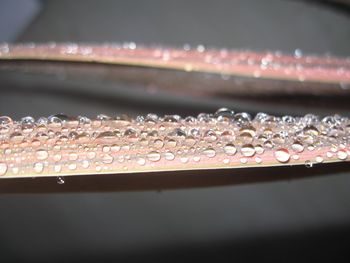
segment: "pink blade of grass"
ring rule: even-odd
[[[326,94],[330,92],[334,94],[348,94],[350,82],[350,59],[327,56],[293,55],[283,54],[279,52],[261,52],[226,50],[208,49],[183,49],[159,47],[149,47],[137,46],[132,43],[127,45],[100,45],[68,44],[42,44],[37,45],[31,44],[13,45],[3,44],[0,48],[0,60],[34,60],[97,63],[138,66],[169,69],[173,69],[190,72],[204,72],[221,74],[229,76],[247,77],[259,80],[276,80],[292,82],[287,88],[282,85],[276,88],[271,87],[267,90],[272,93],[273,89],[283,90],[290,94],[294,92],[317,94]],[[266,90],[263,84],[263,88],[254,87],[255,90]],[[235,93],[236,88],[232,88],[230,92]]]
[[[0,174],[2,178],[66,176],[98,174],[118,174],[159,172],[189,170],[198,170],[299,165],[313,166],[313,164],[347,161],[349,153],[348,139],[350,123],[348,119],[335,115],[319,120],[310,114],[299,118],[280,118],[259,113],[253,121],[247,113],[235,113],[224,108],[214,114],[201,114],[196,118],[190,117],[183,119],[176,115],[160,117],[154,115],[140,116],[136,119],[121,117],[112,118],[104,116],[94,120],[69,118],[62,115],[52,116],[48,119],[41,119],[35,124],[33,119],[16,122],[5,116],[0,118],[1,145]]]

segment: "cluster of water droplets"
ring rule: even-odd
[[[223,108],[212,114],[201,113],[196,117],[181,118],[177,115],[168,115],[160,117],[154,114],[132,118],[125,115],[113,117],[102,114],[93,119],[81,116],[71,117],[61,114],[37,119],[26,117],[14,122],[10,117],[4,116],[0,117],[0,175],[16,176],[37,175],[56,175],[127,171],[147,169],[167,169],[167,167],[206,167],[210,165],[217,167],[224,167],[267,164],[283,164],[296,162],[300,159],[305,159],[305,165],[311,168],[314,163],[321,163],[325,160],[346,161],[350,153],[348,147],[350,127],[350,119],[337,115],[320,118],[311,114],[300,117],[283,116],[277,117],[259,112],[253,119],[249,113],[236,113],[229,109]],[[65,182],[60,179],[59,183]]]

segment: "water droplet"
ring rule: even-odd
[[[104,145],[102,148],[102,152],[107,153],[111,150],[111,147],[108,145]]]
[[[142,166],[146,164],[146,160],[144,158],[140,157],[138,157],[137,160],[137,164],[141,165]]]
[[[304,134],[308,135],[317,136],[319,135],[319,131],[318,130],[315,126],[311,125],[307,125],[303,130]]]
[[[82,167],[86,169],[90,166],[90,162],[87,160],[83,160],[82,163]]]
[[[25,117],[21,119],[21,123],[22,131],[25,133],[29,133],[33,131],[35,124],[35,119],[33,117],[29,116]]]
[[[71,161],[73,161],[77,160],[79,156],[78,155],[77,153],[71,152],[73,153],[69,153],[68,159]]]
[[[61,172],[62,168],[63,167],[59,164],[55,164],[54,167],[54,172],[58,173]]]
[[[298,160],[300,158],[299,155],[295,154],[293,154],[292,157],[293,160]]]
[[[175,159],[175,155],[170,151],[168,151],[164,153],[164,156],[166,160],[170,161]]]
[[[283,122],[289,125],[291,125],[295,123],[295,118],[291,116],[283,116],[282,119]]]
[[[297,141],[295,141],[292,145],[293,152],[294,151],[298,153],[303,152],[304,148],[304,147],[301,142]]]
[[[40,149],[36,151],[36,158],[39,160],[44,160],[48,158],[48,153],[47,151],[43,149]]]
[[[195,162],[199,162],[201,158],[199,157],[201,156],[194,156],[193,159]]]
[[[164,122],[169,123],[175,124],[179,122],[180,118],[180,116],[176,115],[165,115],[163,119]]]
[[[301,49],[295,49],[294,54],[295,57],[298,58],[302,57],[303,53]]]
[[[259,154],[263,154],[265,150],[264,149],[261,145],[256,145],[255,148],[256,153]]]
[[[225,164],[229,164],[230,163],[230,159],[225,158],[224,160],[223,158],[223,163]]]
[[[102,160],[103,163],[107,164],[111,164],[114,160],[114,159],[111,155],[107,154],[104,154]]]
[[[214,149],[210,147],[209,147],[207,148],[202,152],[207,156],[207,157],[212,158],[216,155],[216,153]]]
[[[228,155],[234,155],[237,151],[236,147],[233,145],[235,144],[229,143],[225,145],[224,148],[224,152]]]
[[[342,160],[346,160],[348,156],[347,152],[346,151],[342,149],[343,150],[339,150],[337,153],[337,155],[338,159]]]
[[[57,177],[57,184],[60,184],[61,185],[65,183],[64,177]]]
[[[47,119],[47,123],[50,128],[60,128],[62,125],[63,120],[69,119],[68,118],[67,116],[62,114],[57,114],[59,115],[53,115],[48,117]]]
[[[257,156],[256,158],[255,156],[255,162],[259,164],[263,161],[262,160],[261,158]]]
[[[218,138],[215,132],[216,131],[214,131],[210,129],[211,130],[207,130],[204,135],[204,139],[207,141],[213,142],[217,140]]]
[[[1,176],[5,175],[8,169],[8,167],[6,163],[1,162],[0,165],[0,176]]]
[[[18,132],[13,132],[10,136],[10,140],[14,143],[21,143],[23,140],[24,139],[24,135],[22,133]]]
[[[12,125],[13,123],[13,121],[10,117],[6,116],[1,116],[0,119],[0,126]]]
[[[215,112],[214,116],[216,117],[218,121],[223,122],[229,122],[234,115],[234,111],[231,110],[226,108],[221,108]]]
[[[235,124],[241,127],[243,126],[247,126],[251,120],[251,116],[247,113],[243,112],[242,113],[238,113],[234,115],[233,120]]]
[[[44,169],[44,164],[40,162],[36,163],[34,165],[34,171],[37,173],[42,173]]]
[[[284,148],[281,148],[277,149],[274,153],[274,157],[275,155],[276,160],[282,163],[284,163],[288,162],[290,158],[290,154],[288,150]]]
[[[240,144],[248,144],[253,142],[253,137],[250,133],[246,132],[244,132],[240,134],[239,135],[236,140],[237,143]]]
[[[187,163],[189,160],[190,159],[186,156],[182,156],[180,159],[181,162],[183,163]]]
[[[308,168],[312,168],[313,166],[313,162],[309,161],[311,160],[306,160],[305,162],[305,166]]]
[[[248,159],[243,157],[241,159],[240,157],[240,161],[242,164],[246,164],[248,161]]]
[[[77,168],[77,164],[74,162],[68,164],[68,169],[71,170],[75,170]]]
[[[110,143],[116,140],[117,139],[115,134],[113,132],[109,131],[104,131],[106,132],[102,132],[95,138],[101,141],[102,142],[106,143]]]
[[[148,153],[147,156],[148,160],[153,161],[151,162],[156,162],[160,160],[161,158],[161,156],[159,152],[155,151],[152,151]]]
[[[328,158],[332,158],[333,157],[333,153],[331,152],[327,152],[326,155]]]
[[[251,144],[246,144],[241,147],[241,151],[242,155],[246,157],[250,157],[254,156],[255,152],[255,149],[253,145]]]
[[[323,161],[323,157],[321,156],[316,156],[315,161],[318,163],[322,163]]]
[[[161,149],[164,145],[164,143],[162,139],[156,139],[153,144],[154,147],[158,149]]]

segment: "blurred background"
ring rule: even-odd
[[[348,262],[347,251],[350,240],[350,172],[343,172],[320,177],[288,181],[218,187],[156,191],[111,192],[107,193],[0,194],[0,249],[2,262],[55,262],[107,262],[165,261],[169,262],[245,260],[289,262],[319,260],[328,257],[333,261]],[[0,42],[78,42],[97,43],[133,41],[137,43],[177,46],[202,44],[211,47],[258,50],[278,50],[291,53],[298,49],[307,54],[350,56],[350,9],[347,1],[247,0],[185,1],[137,0],[119,1],[68,1],[0,0]],[[184,94],[169,95],[165,92],[154,92],[154,87],[143,89],[129,89],[122,83],[104,81],[100,79],[87,83],[58,74],[53,78],[22,77],[10,80],[3,73],[0,77],[0,113],[17,119],[29,115],[36,117],[50,115],[64,111],[67,115],[87,115],[128,113],[134,115],[152,112],[163,114],[179,113],[195,115],[201,112],[211,112],[225,105],[237,111],[304,114],[309,111],[324,114],[342,113],[349,116],[350,107],[337,108],[325,107],[319,102],[305,100],[303,105],[292,107],[235,98],[192,98]]]

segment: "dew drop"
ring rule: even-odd
[[[304,147],[301,142],[297,141],[295,141],[292,145],[293,152],[294,151],[298,153],[302,152],[304,149]]]
[[[54,161],[60,161],[62,157],[63,156],[59,153],[55,154],[53,157]]]
[[[209,147],[207,148],[202,152],[207,156],[207,157],[212,158],[216,155],[216,153],[214,149],[210,147]]]
[[[156,139],[153,144],[154,147],[158,149],[162,148],[164,145],[164,143],[162,139]]]
[[[120,151],[120,148],[122,148],[118,145],[115,144],[110,147],[110,148],[112,152],[116,152]]]
[[[138,160],[136,161],[137,163],[138,164],[142,166],[146,164],[146,160],[144,158],[140,157],[136,159]]]
[[[318,163],[322,163],[324,161],[322,156],[316,156],[315,161]]]
[[[339,150],[337,153],[337,155],[338,159],[342,160],[346,160],[348,156],[347,152],[346,151],[342,149],[343,150]]]
[[[299,155],[295,154],[293,156],[292,154],[292,159],[297,160],[300,158]]]
[[[48,153],[47,151],[43,149],[40,149],[36,151],[36,158],[39,160],[44,160],[48,158]]]
[[[111,149],[112,148],[108,145],[104,145],[102,148],[102,152],[106,153],[110,151]]]
[[[63,177],[57,177],[57,184],[60,184],[61,185],[65,183],[65,181]]]
[[[6,163],[1,162],[0,165],[0,176],[5,175],[8,169],[8,167]]]
[[[201,156],[194,156],[193,159],[195,162],[199,162],[201,158],[199,157]]]
[[[156,162],[160,160],[161,158],[161,156],[159,152],[155,151],[152,151],[148,153],[147,156],[148,160],[153,161],[151,162]]]
[[[230,144],[226,144],[224,147],[224,152],[228,155],[234,155],[237,151],[236,146],[235,148],[234,144],[228,143]]]
[[[10,117],[6,116],[1,116],[0,119],[0,126],[12,125],[13,123],[13,121]]]
[[[257,154],[263,154],[265,150],[264,149],[261,145],[256,145],[255,148]]]
[[[251,116],[247,113],[243,112],[242,113],[238,113],[234,115],[233,119],[234,123],[241,127],[247,125],[248,125],[251,120]]]
[[[114,160],[114,159],[111,155],[107,154],[105,154],[102,159],[102,162],[106,164],[111,164]]]
[[[170,161],[175,159],[175,155],[170,151],[166,151],[168,152],[165,152],[164,156],[166,160]]]
[[[87,158],[90,159],[90,160],[95,158],[96,156],[96,152],[94,151],[89,152],[87,154]]]
[[[44,164],[40,162],[36,163],[34,165],[34,171],[37,173],[42,173],[44,169]]]
[[[262,160],[261,158],[257,156],[256,158],[255,156],[255,162],[259,164],[263,161]]]
[[[90,162],[87,160],[83,160],[82,163],[82,167],[86,169],[90,166]]]
[[[55,164],[57,165],[54,165],[54,171],[57,173],[61,172],[62,168],[63,167],[59,164]]]
[[[305,162],[305,166],[308,168],[312,168],[313,166],[313,162],[309,161],[311,160],[306,160]]]
[[[301,49],[295,49],[294,54],[295,57],[298,58],[302,57],[303,53]]]
[[[70,153],[68,157],[68,158],[70,161],[74,161],[78,159],[79,155],[78,157],[78,154],[73,152],[74,153]]]
[[[187,163],[189,160],[190,159],[186,156],[184,156],[180,158],[180,161],[183,163]]]
[[[276,160],[282,163],[284,163],[288,162],[290,158],[290,154],[288,150],[284,148],[281,148],[277,149],[274,153],[274,157],[275,155]]]
[[[74,161],[73,163],[69,163],[68,165],[68,169],[71,170],[75,170],[77,167],[77,165]]]
[[[332,158],[333,157],[333,153],[329,151],[326,153],[326,155],[328,158]]]
[[[246,144],[241,147],[241,151],[242,155],[246,157],[250,157],[254,156],[255,152],[255,149],[253,145],[251,144]]]
[[[223,163],[225,164],[229,164],[230,163],[230,159],[225,158],[224,160],[223,158]]]
[[[240,158],[240,162],[243,164],[246,164],[248,161],[248,159],[243,157],[244,158]]]

